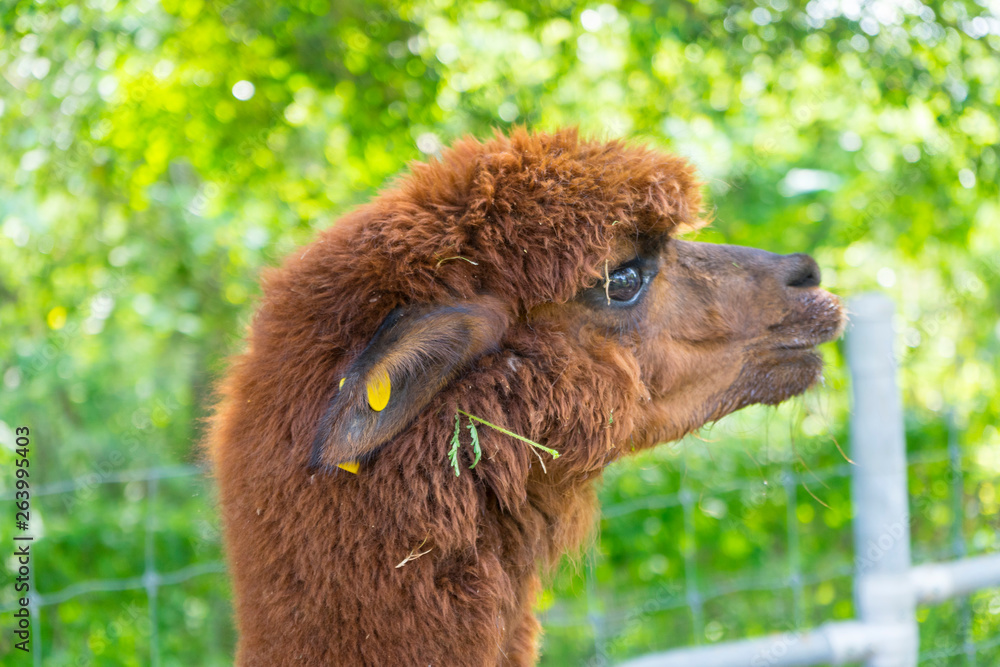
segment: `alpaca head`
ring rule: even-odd
[[[753,403],[775,404],[804,391],[820,377],[821,363],[814,346],[839,336],[844,318],[837,298],[819,288],[820,270],[806,254],[782,256],[755,249],[683,241],[676,235],[701,225],[699,185],[690,166],[681,159],[621,142],[585,141],[572,132],[537,134],[519,132],[482,143],[464,140],[431,164],[418,165],[396,185],[334,226],[292,263],[293,272],[274,275],[269,289],[285,294],[278,317],[312,332],[315,343],[328,348],[308,375],[327,388],[312,442],[310,466],[330,470],[347,462],[378,460],[422,414],[449,421],[456,407],[482,411],[529,437],[556,440],[570,464],[593,471],[626,452],[680,437],[707,422]]]
[[[746,404],[780,402],[815,383],[821,368],[814,346],[839,334],[843,317],[837,299],[820,289],[817,265],[805,255],[780,256],[757,250],[683,241],[678,234],[702,224],[699,184],[687,162],[658,151],[617,141],[587,141],[571,131],[531,134],[522,130],[483,142],[463,140],[334,224],[268,274],[247,350],[236,359],[223,384],[209,445],[220,488],[241,630],[238,664],[352,664],[452,664],[459,654],[470,664],[533,664],[537,626],[530,613],[540,565],[557,563],[560,554],[579,545],[592,525],[595,477],[617,457],[685,434]],[[522,437],[558,451],[558,458],[541,457]],[[501,429],[465,430],[473,416]]]

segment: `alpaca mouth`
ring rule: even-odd
[[[822,289],[811,289],[795,301],[791,309],[779,324],[770,328],[773,340],[751,368],[744,368],[743,387],[751,387],[750,394],[760,403],[775,404],[805,391],[822,378],[823,360],[816,346],[838,339],[846,325],[845,311],[838,297]]]
[[[776,352],[787,351],[811,351],[818,345],[837,339],[842,333],[846,324],[846,319],[844,309],[838,297],[822,289],[814,289],[809,291],[796,301],[791,309],[778,324],[770,328],[772,334],[777,334],[778,341],[770,347]]]

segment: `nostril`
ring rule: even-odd
[[[816,262],[808,255],[802,253],[787,256],[788,266],[785,281],[786,286],[796,288],[807,288],[816,287],[820,284],[821,278],[820,270]]]

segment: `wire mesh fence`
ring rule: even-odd
[[[157,601],[160,588],[175,585],[203,575],[225,572],[225,564],[219,560],[191,564],[180,569],[164,572],[158,570],[154,539],[157,517],[155,505],[159,483],[162,479],[191,478],[203,474],[202,468],[189,465],[177,465],[107,474],[94,474],[37,487],[33,492],[34,497],[59,496],[73,496],[94,490],[96,486],[141,483],[146,486],[146,505],[143,526],[143,572],[137,576],[105,579],[91,579],[77,582],[58,590],[40,593],[33,568],[29,573],[29,603],[34,641],[31,659],[33,666],[47,665],[42,648],[42,610],[59,605],[80,596],[128,591],[144,591],[147,602],[145,606],[125,607],[125,618],[133,622],[141,618],[148,619],[149,647],[148,665],[160,665],[159,624],[157,617]],[[19,607],[15,601],[0,605],[0,613],[7,614]],[[14,500],[14,491],[0,493],[0,500],[7,501]]]
[[[683,580],[636,603],[607,609],[606,601],[599,600],[592,586],[588,588],[588,602],[593,611],[584,619],[558,608],[548,612],[542,619],[547,628],[572,627],[584,624],[593,629],[594,643],[590,666],[613,664],[618,654],[614,644],[651,615],[668,610],[682,610],[690,615],[691,635],[696,644],[712,643],[712,620],[704,615],[706,603],[739,593],[770,592],[787,592],[791,601],[786,628],[772,627],[771,631],[784,630],[783,643],[795,641],[808,628],[804,589],[851,580],[860,561],[834,564],[819,571],[803,571],[802,545],[798,533],[799,521],[794,512],[796,496],[806,493],[802,484],[817,484],[835,479],[850,480],[852,464],[845,464],[803,473],[785,467],[778,480],[788,497],[785,531],[789,548],[785,555],[785,574],[766,577],[754,573],[723,581],[714,580],[702,587],[698,560],[690,556],[686,560],[686,574]],[[986,666],[1000,663],[1000,626],[995,627],[996,635],[983,639],[974,638],[971,605],[965,600],[958,602],[957,614],[960,620],[948,646],[921,650],[918,664],[934,666],[952,664]],[[699,496],[688,489],[677,493],[652,496],[640,500],[608,505],[601,509],[604,521],[618,520],[641,510],[651,509],[684,515],[685,533],[678,539],[694,548],[692,518],[698,508]],[[961,483],[963,454],[955,445],[909,457],[908,464],[912,478],[921,468],[943,464],[954,470],[956,483]],[[964,539],[954,539],[937,551],[923,554],[934,559],[963,558],[969,554]],[[766,480],[756,479],[714,487],[715,495],[759,490]],[[765,653],[757,662],[750,662],[759,648],[729,664],[756,667],[774,664]],[[675,638],[664,638],[660,646],[679,645]],[[589,563],[586,571],[588,582],[593,580],[593,565]],[[946,659],[964,657],[968,661],[953,663]],[[775,651],[782,653],[784,644],[779,642]]]

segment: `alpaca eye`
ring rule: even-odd
[[[638,268],[632,266],[628,266],[616,270],[609,274],[606,295],[612,300],[620,302],[627,302],[633,299],[640,290],[643,284],[642,276]]]
[[[609,271],[605,267],[601,267],[601,277],[578,294],[577,300],[598,311],[605,312],[618,310],[620,314],[639,305],[649,285],[658,273],[659,267],[659,255],[644,256],[639,255]]]

